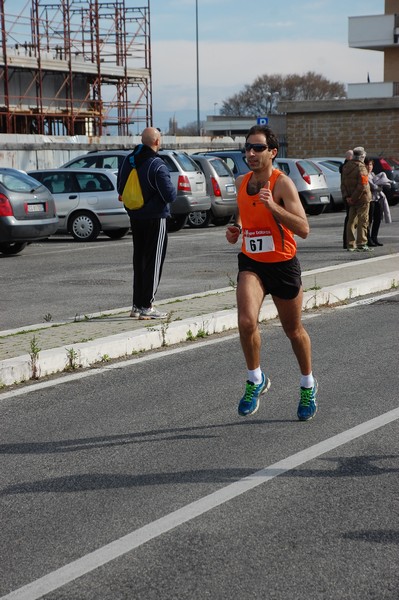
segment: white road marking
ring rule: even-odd
[[[399,407],[386,413],[325,440],[254,473],[160,518],[64,566],[4,596],[0,600],[36,600],[69,583],[116,559],[171,530],[253,489],[270,481],[276,477],[343,445],[399,419]]]
[[[333,308],[338,310],[356,307],[359,306],[372,304],[380,300],[388,298],[395,296],[399,294],[399,290],[395,290],[390,292],[376,296],[365,298],[349,303],[345,305],[339,305]]]
[[[33,383],[18,389],[8,391],[4,393],[0,393],[0,401],[29,393],[33,391],[49,388],[65,383],[90,377],[115,369],[120,369],[132,366],[136,364],[160,359],[168,356],[198,349],[231,340],[238,337],[238,333],[227,335],[209,340],[195,342],[195,343],[177,347],[131,359],[114,363],[109,365],[63,376],[43,382]],[[383,299],[392,297],[398,294],[399,290],[394,291],[355,301],[351,303],[334,307],[336,311],[373,303]],[[302,319],[305,321],[309,319],[318,317],[323,313],[317,312],[318,313],[303,314]],[[281,323],[276,319],[274,326],[281,327]]]

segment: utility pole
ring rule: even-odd
[[[197,88],[197,135],[201,135],[200,116],[200,109],[199,86],[199,52],[198,29],[198,0],[196,0],[196,66]]]

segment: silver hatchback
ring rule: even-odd
[[[116,186],[117,176],[111,171],[103,169],[81,169],[62,168],[45,170],[29,171],[30,175],[42,183],[53,194],[59,219],[59,232],[71,233],[75,240],[79,242],[90,242],[96,239],[102,230],[110,239],[119,239],[128,233],[130,226],[130,221],[123,204],[119,201]]]
[[[206,179],[207,193],[210,197],[211,201],[211,209],[204,211],[196,211],[189,214],[187,222],[190,227],[197,228],[201,228],[205,227],[211,222],[216,225],[226,225],[237,211],[237,193],[234,175],[223,159],[216,156],[208,156],[197,154],[191,156],[204,174]]]
[[[320,215],[330,203],[330,194],[326,179],[321,168],[309,159],[291,158],[281,158],[277,157],[274,162],[275,166],[282,171],[292,179],[298,191],[299,196],[307,214],[312,215]]]
[[[23,250],[28,243],[46,238],[51,235],[57,230],[59,223],[53,198],[49,191],[42,185],[25,173],[11,168],[0,168],[0,253],[7,255],[17,254]]]

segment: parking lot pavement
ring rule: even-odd
[[[82,315],[69,322],[36,324],[28,327],[0,332],[0,388],[67,370],[73,370],[107,362],[112,359],[130,357],[137,353],[196,339],[209,335],[235,329],[237,325],[235,290],[231,287],[197,294],[164,300],[157,303],[168,316],[164,321],[143,321],[130,318],[130,306],[98,314]],[[341,303],[357,297],[391,289],[399,285],[399,253],[355,261],[309,271],[303,273],[304,301],[304,310],[309,310],[322,306]],[[265,300],[261,314],[261,320],[276,318],[275,306],[269,298]]]

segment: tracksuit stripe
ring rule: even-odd
[[[154,269],[153,285],[152,296],[152,302],[153,302],[159,283],[160,279],[160,275],[162,264],[162,258],[165,240],[166,228],[166,219],[160,219],[158,236]]]

